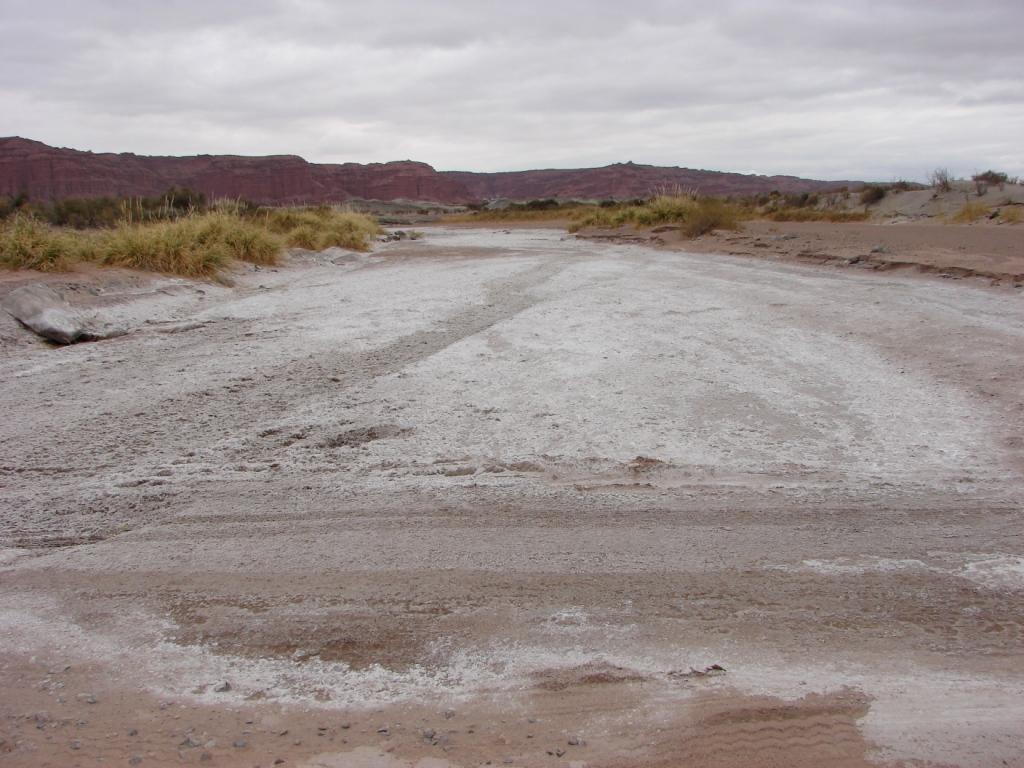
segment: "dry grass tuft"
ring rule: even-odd
[[[973,223],[989,215],[989,208],[983,204],[974,202],[968,202],[955,214],[950,218],[951,222],[958,223]]]
[[[123,223],[111,229],[74,230],[50,225],[28,214],[18,213],[0,223],[0,267],[54,271],[65,270],[80,261],[195,277],[213,277],[235,260],[264,265],[276,263],[284,247],[294,245],[318,250],[335,245],[356,250],[367,250],[380,228],[371,217],[330,208],[309,210],[277,209],[247,214],[225,207],[176,219],[138,223]]]
[[[1017,224],[1024,221],[1024,208],[1018,205],[1008,206],[1001,209],[1000,216],[1001,221],[1012,224]]]
[[[614,228],[628,225],[646,227],[668,224],[679,225],[683,235],[692,238],[705,234],[715,229],[740,229],[741,211],[735,204],[719,199],[687,196],[663,195],[654,198],[640,205],[632,205],[616,208],[598,208],[576,220],[570,227],[570,231],[577,231],[586,227],[605,227]]]
[[[312,250],[320,250],[335,246],[360,251],[367,251],[375,236],[382,232],[376,221],[370,216],[325,206],[309,209],[269,209],[261,213],[264,218],[266,228],[270,231],[283,236],[287,245]]]

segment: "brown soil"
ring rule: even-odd
[[[791,261],[874,270],[906,269],[955,279],[973,277],[1007,285],[1024,286],[1024,226],[984,224],[972,225],[952,225],[937,223],[876,224],[870,223],[795,223],[751,221],[745,223],[741,232],[718,231],[692,240],[682,238],[674,226],[658,227],[648,230],[588,230],[581,233],[583,237],[620,242],[632,242],[700,253],[716,253],[773,260]]]

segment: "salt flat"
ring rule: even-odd
[[[289,266],[239,275],[234,288],[169,282],[157,299],[130,302],[118,311],[153,321],[122,338],[58,349],[5,341],[0,381],[2,468],[0,603],[3,746],[11,765],[85,765],[129,758],[255,766],[280,758],[299,765],[462,765],[749,765],[753,755],[788,765],[993,765],[1021,754],[1024,446],[1024,306],[1019,292],[919,277],[875,274],[582,241],[548,230],[434,230],[421,242],[397,244],[357,259],[298,258]]]

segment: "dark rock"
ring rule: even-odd
[[[44,338],[62,344],[71,344],[84,338],[87,333],[83,318],[52,289],[42,284],[32,284],[17,288],[4,298],[2,305],[5,310],[23,325]]]

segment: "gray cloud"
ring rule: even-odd
[[[1017,0],[900,0],[660,1],[562,0],[558,2],[466,0],[335,2],[323,0],[250,0],[245,3],[173,0],[129,6],[110,0],[79,2],[0,0],[0,135],[19,134],[62,146],[155,154],[218,153],[295,153],[322,163],[417,158],[443,168],[490,170],[603,164],[623,160],[764,173],[794,173],[826,178],[921,178],[937,164],[963,174],[992,166],[1018,174],[1024,172],[1024,44],[1024,5]]]

